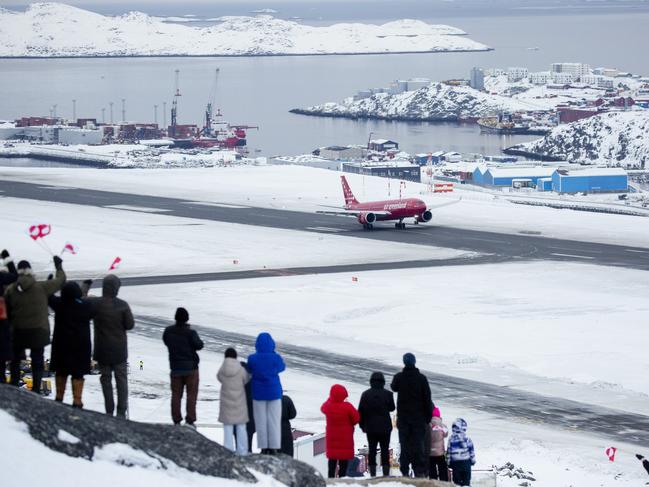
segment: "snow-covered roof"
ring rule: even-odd
[[[379,144],[392,143],[396,144],[396,142],[386,139],[372,139],[370,142],[370,143],[375,144]]]
[[[524,168],[489,168],[487,171],[495,178],[505,178],[510,177],[514,178],[521,177],[551,177],[555,170],[554,168],[538,167],[526,167]]]
[[[595,176],[626,176],[627,172],[621,168],[587,168],[589,169],[571,170],[557,170],[561,178],[562,177],[572,177]]]

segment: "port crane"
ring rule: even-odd
[[[178,100],[181,95],[179,87],[179,69],[175,69],[175,89],[174,98],[172,103],[171,114],[171,125],[169,130],[169,134],[172,138],[176,136],[177,119]]]

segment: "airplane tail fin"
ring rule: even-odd
[[[341,176],[341,181],[343,189],[344,197],[345,201],[345,205],[358,204],[357,200],[353,194],[351,189],[347,181],[345,176]]]

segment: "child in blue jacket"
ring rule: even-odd
[[[467,423],[463,418],[457,418],[452,425],[452,433],[449,439],[447,449],[447,458],[452,471],[452,479],[454,484],[461,486],[470,486],[471,480],[471,467],[476,464],[474,446],[472,440],[466,435]]]

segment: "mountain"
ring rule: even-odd
[[[565,159],[573,162],[602,163],[632,167],[649,168],[649,110],[624,112],[609,112],[576,122],[557,127],[541,139],[507,148],[506,152],[523,154],[554,159]]]
[[[60,3],[33,3],[23,12],[0,10],[0,56],[8,57],[115,56],[186,56],[193,55],[218,56],[382,53],[489,50],[489,48],[466,37],[464,31],[445,25],[433,25],[415,20],[400,20],[380,25],[353,23],[335,24],[330,26],[314,27],[265,15],[252,17],[240,16],[219,17],[214,25],[206,26],[182,25],[135,11],[121,16],[106,16]]]
[[[327,103],[306,108],[293,109],[292,113],[320,116],[374,119],[436,121],[455,121],[493,115],[505,111],[529,110],[529,104],[507,97],[488,94],[466,86],[450,86],[443,83],[435,82],[417,90],[397,94],[379,93],[357,101],[349,97],[341,103]]]

